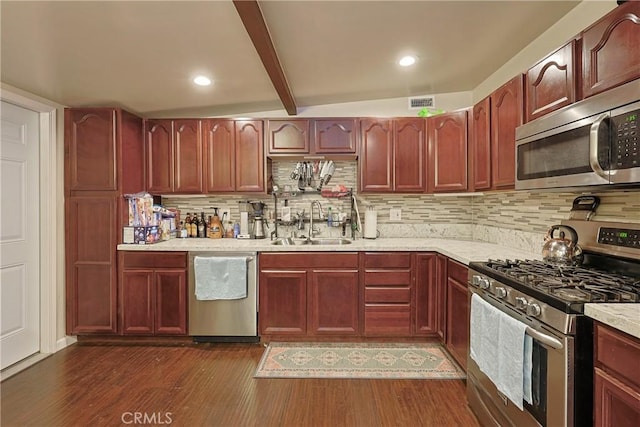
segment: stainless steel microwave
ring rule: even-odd
[[[640,118],[640,79],[578,102],[516,128],[516,189],[568,188],[590,186],[640,186]]]

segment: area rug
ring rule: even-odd
[[[400,344],[382,343],[279,343],[273,342],[266,348],[255,374],[255,378],[346,378],[381,379],[465,379],[465,374],[450,357],[441,345],[425,343],[404,343]]]

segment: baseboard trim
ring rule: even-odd
[[[73,336],[65,336],[57,341],[56,344],[56,352],[61,350],[77,342],[77,338]]]

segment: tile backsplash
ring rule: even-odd
[[[470,194],[436,195],[387,194],[357,194],[357,161],[336,161],[336,171],[328,186],[340,184],[353,189],[357,199],[362,221],[364,223],[364,212],[370,207],[378,212],[378,229],[381,237],[439,237],[471,239],[505,244],[515,248],[539,252],[544,235],[549,226],[568,218],[573,199],[582,194],[595,194],[602,199],[593,220],[622,221],[640,223],[640,189],[590,192],[510,191]],[[230,209],[231,221],[237,222],[246,200],[259,200],[267,204],[267,216],[272,220],[274,216],[274,198],[267,195],[216,195],[212,196],[168,196],[163,198],[163,205],[180,209],[183,213],[204,211],[206,216],[213,212],[213,206]],[[308,191],[286,199],[278,199],[278,217],[286,202],[293,214],[304,211],[308,215],[312,200],[320,200],[324,212],[330,205],[333,212],[339,211],[350,212],[350,198],[335,199],[323,198]],[[293,190],[298,189],[298,183],[289,177],[297,162],[276,160],[272,164],[272,181],[281,188],[288,186]],[[401,221],[393,221],[389,218],[391,208],[401,210]],[[334,235],[341,230],[324,228],[320,235]],[[289,235],[294,227],[283,227],[278,230],[280,235]]]

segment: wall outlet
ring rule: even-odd
[[[226,207],[222,207],[224,208],[219,208],[218,211],[219,218],[224,221],[227,222],[231,220],[230,215],[230,209]]]
[[[390,214],[389,217],[390,221],[401,221],[401,209],[399,208],[393,208],[389,210]]]

